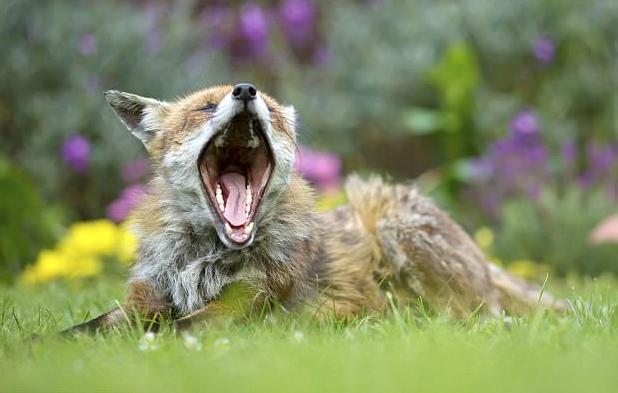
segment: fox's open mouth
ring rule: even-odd
[[[198,166],[206,193],[230,243],[240,247],[245,245],[251,241],[255,225],[254,220],[262,199],[264,191],[269,181],[274,163],[272,153],[260,121],[256,118],[246,113],[241,113],[235,117],[217,133],[212,137],[203,150],[198,161]]]

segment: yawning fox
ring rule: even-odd
[[[421,298],[432,309],[463,318],[477,311],[493,314],[525,312],[537,307],[564,308],[564,303],[541,294],[539,288],[513,277],[490,263],[466,233],[430,200],[410,185],[389,184],[376,176],[365,180],[352,175],[344,186],[349,203],[325,214],[314,211],[314,192],[293,170],[296,149],[295,112],[292,107],[282,105],[249,83],[241,83],[234,86],[218,86],[202,90],[174,102],[165,102],[116,91],[105,92],[107,101],[129,130],[144,143],[155,169],[148,194],[134,214],[134,230],[139,240],[138,258],[133,268],[124,305],[68,331],[108,329],[125,321],[155,321],[162,316],[172,319],[177,329],[190,327],[197,321],[228,313],[244,314],[273,303],[295,310],[307,310],[317,316],[332,315],[343,319],[384,311],[391,295],[401,304]],[[231,307],[223,301],[230,288],[241,288],[247,300],[244,307]]]

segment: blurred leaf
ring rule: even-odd
[[[414,135],[425,135],[434,133],[438,131],[442,128],[444,123],[441,112],[437,110],[415,107],[404,113],[403,122],[407,129]]]
[[[23,266],[33,261],[40,249],[52,243],[54,238],[54,228],[59,225],[60,217],[57,210],[45,206],[29,178],[16,169],[0,157],[0,277],[0,281],[11,281],[20,271]]]
[[[440,93],[447,112],[451,112],[446,120],[447,128],[452,131],[459,131],[460,124],[458,118],[462,111],[466,111],[470,108],[473,98],[473,94],[478,86],[480,78],[476,57],[472,49],[466,43],[457,43],[449,45],[441,61],[433,69],[429,71],[429,80],[436,86]]]
[[[472,166],[470,160],[466,159],[461,159],[454,162],[451,166],[451,174],[455,180],[463,182],[469,182],[473,177],[473,171]]]

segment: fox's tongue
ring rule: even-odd
[[[220,183],[225,196],[227,193],[227,198],[225,204],[224,218],[233,226],[240,226],[246,223],[245,207],[246,203],[246,179],[244,175],[237,173],[227,173],[220,176]]]

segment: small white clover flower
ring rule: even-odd
[[[201,351],[202,349],[202,344],[197,337],[187,333],[183,334],[183,340],[185,348],[189,350]]]
[[[303,332],[298,330],[295,330],[292,335],[292,337],[293,341],[298,342],[304,342],[305,340],[305,336]]]
[[[153,351],[159,348],[159,346],[156,342],[156,337],[155,333],[151,332],[146,332],[141,338],[138,345],[138,349],[141,351]]]
[[[225,350],[229,349],[231,343],[229,339],[225,337],[224,337],[217,339],[213,344],[214,348],[220,350]]]

